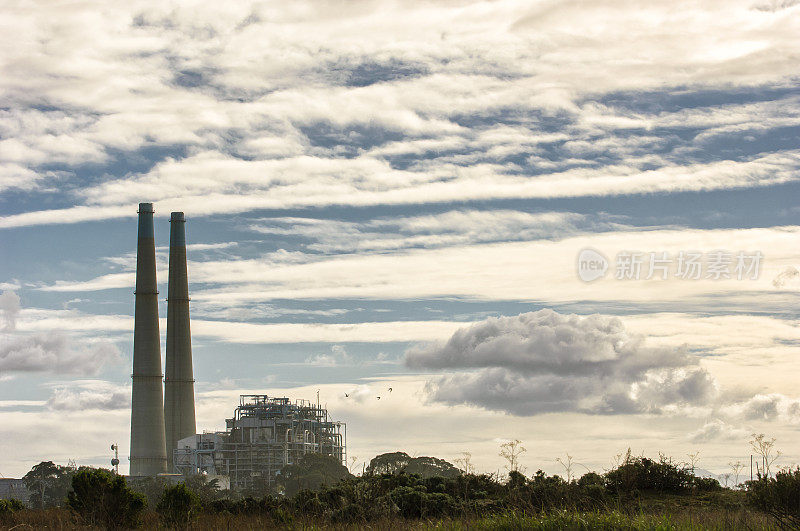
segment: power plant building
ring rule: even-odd
[[[302,399],[291,403],[289,398],[277,398],[264,395],[242,395],[232,418],[226,419],[227,431],[198,434],[182,439],[174,453],[175,470],[185,475],[206,474],[210,477],[227,476],[231,488],[246,488],[256,484],[275,486],[277,475],[283,467],[296,462],[306,453],[316,453],[332,456],[346,466],[346,424],[331,420],[326,409]]]
[[[258,395],[242,395],[232,418],[226,419],[227,431],[197,434],[196,427],[185,230],[184,212],[171,212],[165,374],[162,376],[153,218],[153,203],[139,203],[133,358],[130,463],[130,476],[152,476],[176,472],[184,475],[205,474],[222,479],[221,483],[230,488],[244,488],[257,484],[273,486],[283,466],[295,463],[305,454],[316,453],[332,456],[346,465],[346,425],[329,419],[327,410],[311,402]]]

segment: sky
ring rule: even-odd
[[[111,443],[119,443],[123,473],[128,464],[137,203],[154,202],[159,289],[166,294],[170,211],[186,212],[198,431],[222,429],[245,392],[322,401],[335,419],[347,422],[348,452],[358,468],[376,454],[398,450],[452,460],[469,451],[479,472],[503,471],[498,445],[519,438],[526,472],[564,473],[556,459],[571,455],[582,469],[606,471],[626,449],[653,457],[662,451],[680,461],[699,451],[699,466],[721,474],[737,459],[748,463],[753,432],[776,438],[780,466],[800,463],[800,329],[798,325],[800,274],[800,3],[796,0],[545,1],[181,2],[11,2],[0,16],[0,441],[0,476],[19,477],[41,460],[108,467]],[[159,301],[164,341],[166,303]]]

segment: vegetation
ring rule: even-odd
[[[694,477],[691,468],[662,455],[655,459],[625,453],[614,468],[603,473],[590,472],[574,478],[571,455],[561,462],[565,468],[565,477],[537,472],[526,476],[518,462],[521,448],[518,442],[506,452],[514,457],[506,477],[475,473],[466,454],[460,471],[446,461],[430,457],[411,457],[401,451],[374,457],[362,476],[354,476],[336,460],[313,454],[284,469],[277,487],[253,486],[245,492],[220,491],[216,482],[199,475],[175,484],[161,477],[127,481],[106,470],[86,469],[74,471],[65,507],[32,510],[0,503],[0,527],[21,526],[71,528],[86,526],[116,529],[136,527],[182,529],[235,528],[242,529],[327,527],[344,529],[404,527],[422,529],[736,529],[797,528],[800,521],[800,467],[747,483],[742,491],[724,488],[715,480]],[[61,479],[54,471],[51,484],[37,485],[47,494]],[[53,471],[52,462],[35,471]]]
[[[103,469],[80,470],[72,477],[72,489],[67,496],[67,504],[82,520],[85,524],[93,526],[101,526],[107,529],[128,529],[138,525],[146,504],[146,498],[142,494],[132,491],[123,477]]]
[[[164,525],[169,528],[180,529],[185,529],[196,515],[199,507],[199,497],[183,483],[178,484],[170,486],[165,489],[156,509]]]
[[[753,481],[748,482],[747,486],[748,500],[751,505],[772,516],[776,519],[780,527],[786,529],[800,529],[800,467],[793,470],[780,471],[772,478],[765,476]]]
[[[22,478],[30,495],[30,501],[33,507],[41,509],[62,506],[65,502],[72,480],[72,476],[79,470],[75,467],[55,465],[52,461],[45,461],[36,465]]]
[[[12,518],[15,512],[24,509],[24,505],[21,501],[14,499],[8,500],[0,499],[0,525],[5,525],[12,521]]]
[[[279,482],[283,487],[285,496],[293,496],[302,490],[316,490],[325,485],[331,485],[353,477],[344,465],[334,457],[321,454],[312,453],[306,455],[298,462],[284,467],[279,478]]]

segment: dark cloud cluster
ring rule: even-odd
[[[578,412],[602,414],[659,413],[668,408],[710,404],[717,393],[715,380],[698,364],[698,360],[685,349],[648,347],[642,337],[628,333],[619,318],[596,315],[585,317],[561,314],[551,310],[541,310],[512,317],[491,318],[458,331],[445,344],[416,346],[408,351],[405,358],[408,367],[421,370],[453,370],[457,372],[429,381],[427,390],[432,400],[449,404],[468,404],[519,415],[532,415],[548,412]]]
[[[54,332],[25,335],[15,331],[17,318],[21,310],[19,298],[13,291],[5,291],[0,297],[0,315],[4,324],[2,330],[8,333],[0,337],[0,374],[10,372],[51,372],[61,374],[74,374],[93,375],[98,373],[106,363],[119,360],[120,354],[116,346],[109,342],[99,342],[92,344],[80,345],[64,334]]]
[[[116,346],[108,342],[102,342],[91,345],[78,345],[66,335],[57,333],[49,333],[15,337],[0,343],[0,373],[13,372],[50,372],[62,374],[96,375],[107,363],[119,360],[120,354]]]

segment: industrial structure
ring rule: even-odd
[[[289,398],[277,398],[264,395],[242,395],[232,418],[226,419],[227,431],[198,434],[182,439],[174,453],[175,470],[185,475],[206,474],[210,477],[225,476],[231,488],[246,488],[257,484],[270,487],[275,485],[277,476],[284,466],[294,463],[308,452],[332,456],[346,465],[346,424],[329,419],[327,410],[316,404],[303,400],[291,402]]]
[[[244,488],[258,483],[273,486],[282,467],[296,462],[303,454],[316,453],[332,456],[346,464],[346,425],[329,419],[327,409],[303,400],[291,402],[289,398],[276,398],[265,395],[243,395],[224,432],[196,434],[196,426],[184,212],[171,212],[167,309],[166,366],[162,382],[154,233],[152,203],[139,203],[139,217],[136,277],[130,467],[130,476],[150,476],[168,473],[205,474],[220,479],[220,484],[230,488]]]
[[[178,440],[196,434],[193,370],[189,310],[188,282],[185,233],[185,221],[183,212],[172,212],[170,222],[169,270],[168,279],[166,354],[166,361],[164,385],[164,411],[167,460],[167,470],[173,472],[173,452],[178,446]]]
[[[167,472],[164,421],[158,304],[153,216],[154,212],[152,203],[139,203],[134,331],[130,459],[130,476],[148,476]]]

